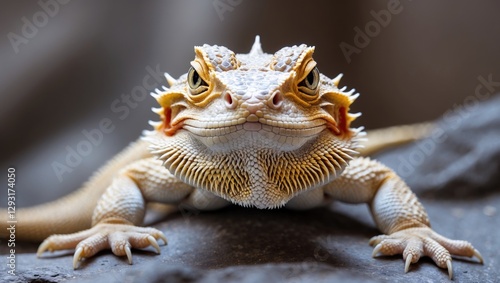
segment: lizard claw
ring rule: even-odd
[[[38,247],[37,252],[37,257],[40,258],[45,251],[48,251],[53,252],[53,250],[50,246],[50,242],[45,241]]]
[[[129,264],[131,265],[133,263],[132,260],[132,255],[131,250],[129,246],[125,246],[124,248],[127,258]]]
[[[405,273],[407,273],[409,269],[410,265],[412,261],[412,256],[413,258],[412,254],[410,254],[406,257],[405,266]]]
[[[473,256],[474,256],[478,259],[481,264],[484,262],[483,258],[479,251],[475,249],[474,248]]]
[[[382,248],[382,245],[381,244],[377,244],[373,250],[372,255],[372,257],[376,257],[379,253]]]
[[[147,239],[151,246],[153,246],[155,249],[157,254],[161,253],[160,252],[160,248],[156,240],[153,236],[148,236]],[[128,253],[127,254],[128,256]]]
[[[158,238],[162,240],[164,243],[164,245],[167,245],[168,243],[167,239],[163,232],[159,231],[157,232],[159,232],[157,236],[158,236]]]
[[[452,279],[453,277],[453,272],[451,260],[447,260],[446,264],[448,271],[449,279]]]
[[[80,263],[83,258],[82,256],[83,250],[82,246],[81,248],[80,246],[75,252],[73,259],[73,268],[76,269],[79,267]]]
[[[389,235],[382,235],[374,237],[370,240],[370,245],[375,246],[372,255],[374,258],[377,254],[390,255],[402,254],[405,261],[405,273],[409,271],[410,263],[415,263],[419,260],[421,256],[430,256],[439,267],[447,269],[450,280],[453,276],[452,261],[451,255],[474,257],[478,258],[479,262],[483,264],[483,259],[480,253],[469,243],[465,241],[453,240],[446,238],[438,234],[428,227],[423,227],[419,228],[411,228],[395,232]]]

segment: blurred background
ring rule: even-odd
[[[195,0],[171,1],[123,1],[42,0],[38,1],[2,1],[0,13],[0,116],[2,184],[7,184],[5,170],[15,166],[17,175],[17,207],[45,202],[79,187],[98,167],[139,136],[144,128],[150,128],[146,121],[157,119],[149,109],[157,104],[152,97],[143,95],[144,90],[165,83],[159,81],[164,71],[176,77],[186,72],[193,57],[193,46],[205,43],[223,45],[238,53],[248,53],[256,35],[260,35],[264,52],[272,53],[284,46],[304,43],[316,46],[315,57],[321,72],[331,77],[344,73],[341,83],[360,92],[361,96],[353,106],[353,111],[364,113],[355,123],[369,129],[436,119],[448,111],[455,109],[475,93],[479,75],[500,83],[500,1],[387,1],[335,1]],[[104,124],[107,132],[93,135],[94,141],[83,134],[96,132]],[[79,150],[85,154],[76,158],[67,156]],[[1,206],[6,206],[6,193],[1,193]]]

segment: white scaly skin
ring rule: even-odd
[[[216,209],[232,203],[260,208],[277,208],[283,206],[294,209],[305,209],[323,205],[329,198],[352,203],[368,203],[378,228],[385,234],[371,239],[370,244],[375,246],[373,256],[402,254],[405,260],[405,271],[422,256],[430,256],[439,267],[448,269],[450,279],[452,275],[451,255],[476,257],[482,262],[482,256],[467,242],[447,239],[433,231],[423,207],[405,183],[388,167],[367,158],[356,157],[362,131],[349,126],[356,116],[348,113],[350,105],[358,95],[338,88],[340,77],[331,79],[319,73],[312,55],[314,48],[303,45],[283,48],[274,54],[263,54],[258,38],[249,54],[235,54],[225,47],[204,45],[195,49],[196,55],[189,72],[176,80],[166,74],[170,87],[152,94],[162,107],[153,110],[160,115],[160,122],[152,123],[156,129],[144,134],[143,140],[134,145],[120,159],[136,162],[120,162],[127,165],[119,169],[113,165],[99,174],[87,185],[87,190],[103,178],[115,174],[112,180],[95,207],[92,218],[92,228],[78,232],[86,226],[66,224],[65,234],[68,230],[77,233],[50,236],[39,246],[38,255],[47,250],[75,249],[73,267],[77,268],[81,260],[92,256],[102,249],[110,249],[118,256],[127,256],[132,263],[131,248],[141,248],[151,245],[160,253],[157,239],[167,240],[162,232],[152,228],[137,227],[143,220],[146,202],[160,202],[174,204],[188,203],[199,209]],[[29,227],[22,227],[18,236],[34,239],[48,235],[43,226],[51,223],[31,223]],[[68,207],[79,199],[70,197],[56,208]],[[33,214],[32,210],[25,213],[26,218]],[[144,151],[148,143],[151,154]]]

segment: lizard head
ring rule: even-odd
[[[170,87],[152,94],[157,100],[161,107],[153,110],[160,116],[160,122],[153,123],[155,130],[145,135],[151,144],[151,151],[164,161],[165,166],[178,178],[196,187],[208,190],[237,204],[267,208],[282,206],[296,194],[319,186],[338,176],[355,153],[359,130],[350,128],[351,121],[357,116],[349,113],[349,107],[357,96],[353,91],[346,92],[338,87],[341,76],[331,79],[320,73],[313,57],[314,48],[305,45],[285,47],[273,54],[263,53],[258,37],[249,54],[236,54],[225,47],[206,45],[195,47],[195,56],[187,73],[176,79],[166,75]]]

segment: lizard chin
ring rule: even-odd
[[[262,124],[258,122],[247,122],[243,123],[243,129],[246,131],[253,132],[257,132],[261,130],[262,130]]]

